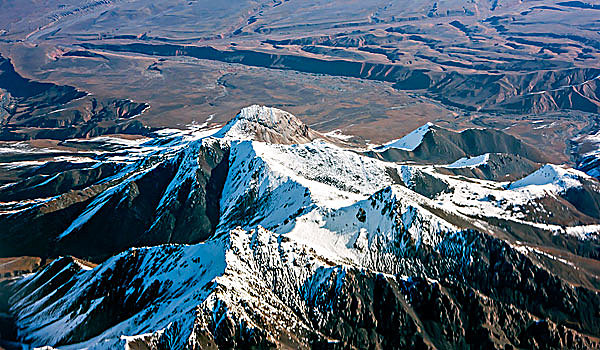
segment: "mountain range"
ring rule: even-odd
[[[501,130],[484,128],[455,131],[430,123],[380,146],[359,147],[312,129],[292,114],[276,108],[254,105],[244,108],[224,126],[193,125],[186,129],[155,129],[138,136],[117,135],[61,140],[63,149],[34,148],[20,153],[14,148],[4,153],[2,166],[11,172],[0,188],[0,257],[29,256],[42,258],[35,272],[2,281],[0,300],[8,315],[1,319],[6,346],[18,343],[62,349],[90,349],[327,348],[413,348],[417,349],[516,348],[581,349],[600,348],[600,186],[596,172],[554,164],[542,151]]]

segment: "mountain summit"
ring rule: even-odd
[[[252,105],[243,109],[214,136],[240,140],[251,140],[260,141],[277,144],[300,144],[309,142],[317,138],[324,138],[324,136],[311,129],[307,126],[295,116],[285,111],[276,108],[256,105]]]

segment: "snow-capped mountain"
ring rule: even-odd
[[[573,187],[581,187],[582,185],[580,179],[590,178],[585,173],[572,169],[567,169],[551,164],[546,164],[539,169],[527,176],[510,184],[510,188],[513,189],[534,186],[539,189],[542,186],[553,186],[553,188],[547,190],[561,191],[565,191]]]
[[[279,109],[256,105],[253,105],[241,110],[239,114],[220,130],[215,135],[215,137],[222,138],[228,138],[238,140],[252,140],[270,143],[285,144],[294,144],[308,142],[317,138],[325,138],[325,136],[321,135],[308,127],[297,118],[289,113]]]
[[[460,168],[477,167],[488,163],[490,156],[489,152],[484,154],[472,157],[464,157],[452,163],[445,166],[447,168]]]
[[[88,142],[104,145],[103,151],[36,163],[11,164],[30,176],[1,187],[0,224],[8,228],[0,243],[3,256],[28,254],[47,257],[53,261],[38,272],[11,281],[10,309],[21,343],[65,349],[150,348],[400,348],[506,348],[599,348],[600,324],[600,280],[596,274],[600,252],[600,184],[581,172],[554,165],[535,166],[540,159],[523,143],[490,130],[487,134],[504,141],[487,147],[475,140],[463,154],[439,166],[390,162],[380,151],[364,153],[336,145],[285,111],[251,105],[220,129],[165,130],[134,141],[106,138],[87,141],[70,140],[84,151]],[[460,145],[465,136],[456,136],[430,124],[406,136],[403,142],[384,151],[435,144]],[[477,175],[517,163],[523,158],[530,173],[513,182]],[[462,156],[483,150],[469,159]],[[76,258],[93,260],[91,265]]]
[[[435,124],[431,123],[426,123],[426,124],[416,129],[410,133],[399,139],[391,141],[385,144],[375,148],[375,150],[379,152],[384,151],[388,149],[393,148],[409,151],[414,151],[423,142],[423,138],[430,130],[430,128]]]
[[[523,157],[535,162],[548,162],[547,157],[537,149],[502,131],[493,129],[467,129],[457,132],[439,126],[431,123],[427,123],[401,138],[384,144],[364,153],[369,156],[388,161],[407,161],[428,164],[449,164],[461,158],[466,158],[480,156],[487,153],[500,153]]]

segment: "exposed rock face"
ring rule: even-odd
[[[461,132],[455,132],[433,125],[428,128],[427,132],[423,134],[422,139],[414,148],[408,150],[402,148],[388,147],[382,150],[368,151],[367,155],[390,161],[417,161],[438,164],[448,164],[464,157],[481,155],[487,153],[501,153],[517,155],[534,162],[546,162],[546,157],[538,150],[516,138],[501,131],[492,129],[468,129]]]
[[[175,348],[419,348],[423,349],[486,348],[600,348],[600,303],[598,271],[600,252],[596,207],[583,204],[596,201],[599,191],[597,181],[581,172],[549,164],[511,183],[445,174],[428,165],[402,165],[365,156],[329,143],[284,111],[254,105],[242,111],[221,130],[161,131],[146,139],[122,141],[111,138],[70,142],[106,144],[96,157],[51,163],[27,169],[28,178],[2,187],[0,225],[9,229],[0,242],[5,255],[32,253],[51,256],[74,252],[101,262],[95,267],[73,257],[59,257],[39,272],[10,281],[10,314],[19,331],[18,341],[37,346],[99,349],[108,347]],[[529,152],[531,148],[496,132],[481,130],[475,139],[433,127],[414,148],[434,145],[427,135],[441,133],[449,150],[464,144],[468,152],[480,152],[484,136],[496,135],[491,145],[501,148]],[[478,164],[467,159],[453,165]],[[35,197],[38,186],[47,198]],[[504,155],[492,160],[499,168]]]
[[[21,327],[32,328],[28,340],[40,343],[64,344],[80,342],[94,347],[93,337],[100,334],[113,345],[119,342],[119,332],[138,335],[149,329],[143,315],[152,308],[151,321],[161,327],[177,327],[178,343],[187,343],[190,348],[276,347],[315,348],[325,346],[336,348],[470,348],[474,345],[502,349],[509,345],[518,348],[598,348],[600,344],[592,337],[598,328],[598,296],[596,292],[568,285],[504,243],[473,232],[448,235],[437,248],[426,246],[396,257],[418,267],[420,277],[375,273],[357,268],[332,267],[310,248],[283,240],[260,228],[250,232],[235,230],[223,241],[215,240],[196,246],[173,246],[131,250],[111,259],[96,270],[85,271],[68,258],[58,260],[33,279],[29,278],[16,283],[13,310]],[[86,322],[68,316],[66,328],[57,333],[33,330],[37,323],[49,316],[50,310],[61,310],[60,315],[81,314]],[[52,292],[58,299],[48,304],[34,303]],[[468,251],[457,250],[465,242],[472,243]]]
[[[20,208],[9,214],[1,215],[0,220],[6,229],[1,237],[0,256],[30,255],[47,257],[65,254],[75,254],[93,260],[99,260],[132,246],[166,243],[194,243],[205,239],[213,233],[218,222],[219,200],[227,172],[227,151],[218,145],[199,142],[160,157],[150,156],[128,165],[118,161],[101,161],[89,159],[88,163],[80,163],[75,169],[57,164],[52,176],[44,174],[43,167],[23,180],[4,187],[1,197],[5,201],[24,200],[25,206],[6,204],[3,209]]]
[[[455,166],[451,167],[441,166],[436,169],[442,173],[457,175],[481,179],[497,181],[511,181],[522,178],[538,169],[540,165],[521,156],[513,154],[495,153],[488,154],[487,160],[484,163],[471,166]]]
[[[69,86],[61,86],[50,83],[42,83],[29,80],[22,77],[17,73],[9,60],[0,56],[0,140],[8,141],[38,139],[53,139],[64,140],[70,138],[92,137],[105,134],[147,134],[150,130],[139,121],[133,119],[147,109],[149,105],[124,99],[103,99],[95,97]]]
[[[270,143],[279,144],[297,144],[306,143],[318,138],[327,138],[309,128],[296,117],[288,112],[275,108],[256,105],[252,105],[241,110],[239,114],[214,136],[241,140],[248,139]]]

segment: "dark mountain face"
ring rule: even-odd
[[[1,238],[0,255],[5,256],[31,255],[48,257],[65,254],[76,255],[97,261],[132,246],[141,246],[162,243],[194,243],[205,239],[213,233],[218,222],[219,200],[227,172],[227,151],[217,147],[198,145],[189,145],[192,149],[185,149],[171,154],[166,158],[150,157],[129,165],[97,161],[82,165],[78,170],[59,166],[52,175],[36,174],[5,188],[2,197],[6,202],[34,200],[45,197],[49,198],[42,204],[27,205],[14,214],[1,216],[2,226],[6,228]]]
[[[501,153],[519,156],[533,162],[544,162],[548,160],[543,153],[513,136],[498,130],[490,129],[468,129],[461,132],[455,132],[432,124],[423,135],[421,140],[415,148],[411,150],[389,146],[376,151],[368,151],[366,155],[389,161],[414,161],[437,164],[449,164],[463,157],[477,156],[487,153]]]

